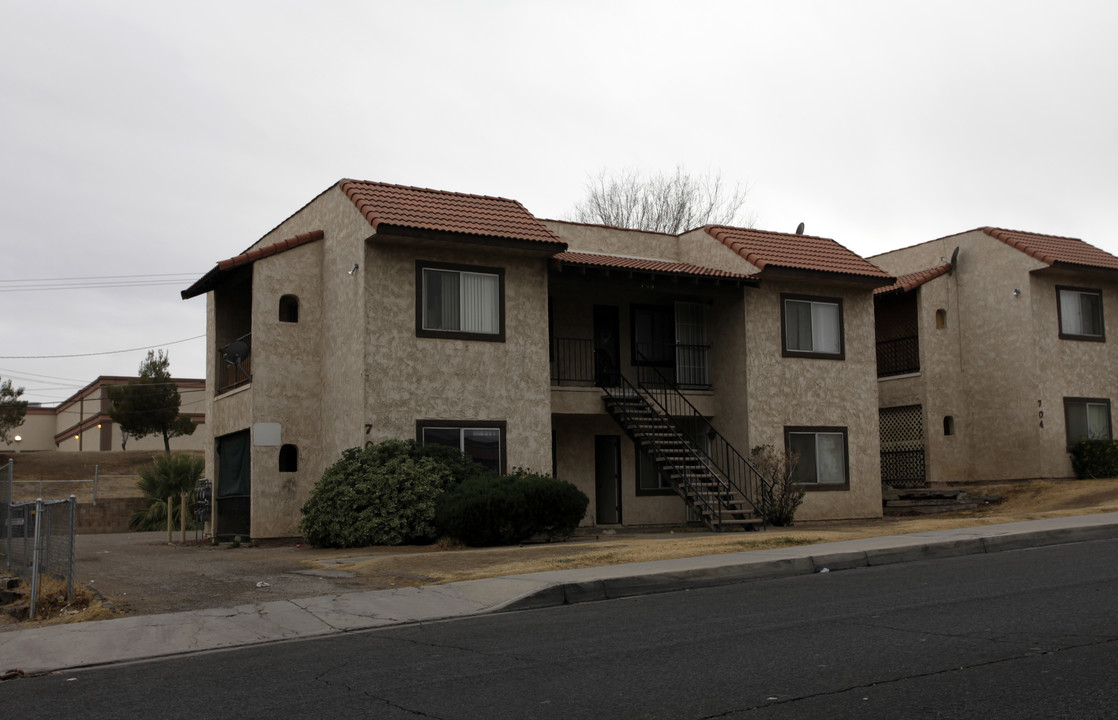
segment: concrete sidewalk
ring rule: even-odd
[[[1118,537],[1118,513],[1039,520],[756,551],[518,575],[393,590],[364,591],[240,606],[35,628],[0,634],[0,676],[16,670],[31,674],[338,633],[394,625],[460,617],[489,612],[536,608],[771,578],[930,559]]]

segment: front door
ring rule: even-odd
[[[621,522],[621,474],[620,435],[596,435],[595,440],[596,519],[596,524],[617,524]]]
[[[214,513],[213,528],[214,536],[249,536],[251,531],[251,448],[250,431],[246,430],[219,437],[215,440],[217,459],[217,480],[214,495]]]
[[[617,306],[594,305],[594,338],[595,382],[601,387],[614,387],[619,384],[620,368],[619,310]]]

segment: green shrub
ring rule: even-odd
[[[1084,439],[1076,443],[1071,450],[1073,469],[1077,477],[1081,479],[1093,478],[1098,479],[1118,478],[1118,440],[1102,439]]]
[[[150,503],[148,507],[133,514],[129,521],[129,529],[137,531],[155,531],[167,529],[167,498],[172,496],[172,521],[175,527],[180,527],[181,493],[187,492],[188,526],[194,526],[191,518],[193,513],[195,484],[204,471],[204,458],[194,455],[178,454],[164,455],[153,458],[153,464],[141,470],[137,486]]]
[[[446,488],[486,473],[484,469],[454,449],[435,445],[422,446],[412,441],[389,440],[362,449],[354,448],[344,451],[342,458],[326,470],[303,507],[300,530],[306,540],[315,546],[348,547],[432,542],[437,538],[434,524],[435,502]]]
[[[571,483],[526,471],[518,471],[512,475],[497,476],[491,475],[472,478],[443,494],[437,503],[436,524],[440,533],[472,546],[509,545],[518,543],[538,534],[544,534],[548,540],[571,534],[585,514],[590,499]]]

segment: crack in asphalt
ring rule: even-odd
[[[510,658],[519,662],[525,662],[538,663],[539,658],[533,657],[522,657],[515,654],[504,652],[486,652],[475,648],[421,641],[412,637],[402,634],[395,636],[390,639],[408,643],[417,647],[423,647],[444,650],[454,650],[486,657]],[[421,632],[425,629],[421,623],[412,628],[412,632]]]
[[[744,708],[735,709],[698,718],[695,720],[714,720],[741,713],[763,710],[776,706],[793,704],[801,701],[840,695],[854,691],[871,689],[871,688],[972,670],[1030,658],[1056,654],[1067,651],[1117,642],[1118,638],[1109,637],[1098,641],[1073,645],[1047,650],[1034,649],[1028,652],[1008,657],[920,673],[868,683],[855,685],[828,691],[777,700]]]
[[[445,720],[439,716],[434,715],[402,705],[387,698],[375,694],[367,690],[356,688],[347,683],[331,681],[327,676],[343,668],[348,667],[348,662],[343,662],[320,673],[312,680],[329,688],[341,688],[349,692],[356,693],[381,703],[387,707],[399,710],[418,717],[429,718],[433,720]]]
[[[851,625],[869,628],[889,630],[900,633],[957,639],[961,638],[983,640],[993,643],[1015,645],[1032,644],[1034,650],[1041,650],[1035,647],[1037,641],[1033,638],[1023,637],[1014,638],[1010,635],[995,635],[989,636],[979,632],[967,632],[953,633],[923,629],[914,629],[883,624],[866,622],[850,622]],[[1105,636],[1071,634],[1062,636],[1066,639],[1079,639],[1104,642],[1114,639]]]

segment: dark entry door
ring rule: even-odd
[[[614,387],[619,384],[620,368],[619,310],[617,306],[594,305],[594,350],[596,383],[602,387]]]
[[[616,524],[621,522],[621,473],[620,436],[612,435],[597,435],[595,439],[596,519],[596,524]]]
[[[217,478],[215,494],[215,535],[225,536],[236,535],[249,536],[251,527],[251,446],[249,430],[238,432],[216,438],[217,468]]]

